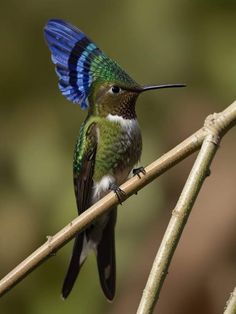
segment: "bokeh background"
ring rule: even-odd
[[[200,127],[208,113],[222,110],[235,99],[236,71],[236,2],[232,0],[196,0],[96,1],[79,0],[55,1],[25,1],[9,0],[1,3],[0,18],[1,47],[0,112],[0,275],[3,276],[46,240],[46,235],[52,235],[76,216],[76,211],[72,183],[72,159],[75,140],[81,123],[87,114],[61,96],[57,86],[57,80],[43,36],[43,28],[47,20],[54,17],[65,19],[78,26],[140,83],[146,84],[173,83],[187,83],[186,89],[154,91],[141,96],[138,102],[137,111],[143,132],[144,149],[141,164],[146,165],[181,141]],[[106,301],[100,289],[94,255],[90,255],[68,300],[63,302],[60,297],[60,290],[70,254],[72,243],[67,244],[56,256],[43,264],[0,300],[0,313],[45,314],[79,313],[84,314],[117,313],[135,313],[140,298],[154,257],[174,206],[194,160],[192,156],[151,184],[130,199],[120,208],[116,233],[117,243],[117,296],[112,305]],[[212,172],[201,191],[174,258],[155,313],[170,314],[214,314],[222,312],[226,301],[236,282],[236,201],[235,194],[236,172],[236,132],[234,128],[224,139],[211,168]]]

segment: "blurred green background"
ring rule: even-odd
[[[147,93],[138,99],[137,112],[143,133],[144,150],[141,164],[146,165],[188,136],[202,125],[204,119],[209,113],[222,110],[234,100],[236,80],[236,2],[232,0],[197,0],[95,1],[52,1],[22,1],[11,0],[1,3],[0,20],[1,43],[0,118],[0,271],[1,278],[45,241],[47,235],[52,235],[76,216],[76,211],[72,183],[72,159],[75,140],[86,113],[62,97],[57,87],[57,79],[43,35],[43,28],[48,19],[57,17],[67,20],[79,27],[141,84],[185,83],[189,86],[184,89],[165,90]],[[171,213],[194,159],[191,157],[167,173],[126,202],[119,210],[119,217],[116,231],[117,247],[117,295],[112,305],[106,301],[100,289],[94,255],[90,255],[68,300],[63,302],[60,297],[60,290],[70,254],[72,242],[60,250],[56,256],[43,264],[0,300],[0,313],[44,314],[79,313],[83,314],[108,313],[135,313],[150,267]],[[233,129],[223,142],[212,167],[212,171],[198,199],[177,251],[155,313],[170,314],[204,313],[208,314],[221,313],[228,297],[236,282],[236,208],[235,187],[236,133]]]

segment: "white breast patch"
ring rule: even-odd
[[[101,180],[97,182],[94,182],[93,191],[93,202],[95,202],[97,201],[107,193],[111,185],[115,182],[115,178],[113,176],[109,175],[104,175]]]

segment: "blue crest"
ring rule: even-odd
[[[45,38],[52,54],[52,60],[56,67],[56,72],[59,78],[59,87],[62,93],[66,98],[74,103],[79,103],[82,109],[89,107],[88,101],[88,97],[92,83],[98,80],[117,82],[125,82],[135,86],[137,85],[116,62],[107,56],[82,32],[77,28],[70,24],[62,20],[57,19],[53,19],[48,21],[45,27]]]
[[[75,27],[61,20],[53,19],[47,23],[44,30],[45,32],[45,37],[52,55],[52,60],[56,67],[56,72],[59,77],[59,87],[62,93],[66,98],[74,103],[80,103],[81,108],[87,108],[88,106],[87,98],[92,81],[92,73],[90,73],[91,63],[94,59],[94,57],[102,54],[98,47],[86,37],[85,34]]]

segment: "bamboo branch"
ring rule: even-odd
[[[66,226],[53,236],[48,236],[47,241],[22,262],[17,266],[0,281],[0,297],[12,288],[45,260],[50,257],[55,255],[55,252],[58,250],[74,237],[79,231],[83,230],[95,219],[109,210],[111,206],[118,204],[118,201],[114,193],[111,192],[79,216],[74,219]],[[126,199],[138,191],[151,182],[160,175],[196,151],[200,148],[205,138],[209,133],[212,124],[214,127],[219,129],[219,134],[223,134],[235,124],[236,120],[236,101],[232,105],[225,109],[222,113],[214,114],[210,116],[208,125],[203,127],[191,136],[145,168],[146,174],[139,179],[137,176],[133,177],[124,183],[121,188],[126,194]]]
[[[231,294],[229,299],[226,304],[226,308],[225,309],[224,314],[235,314],[236,312],[236,287],[235,287],[233,292]]]

